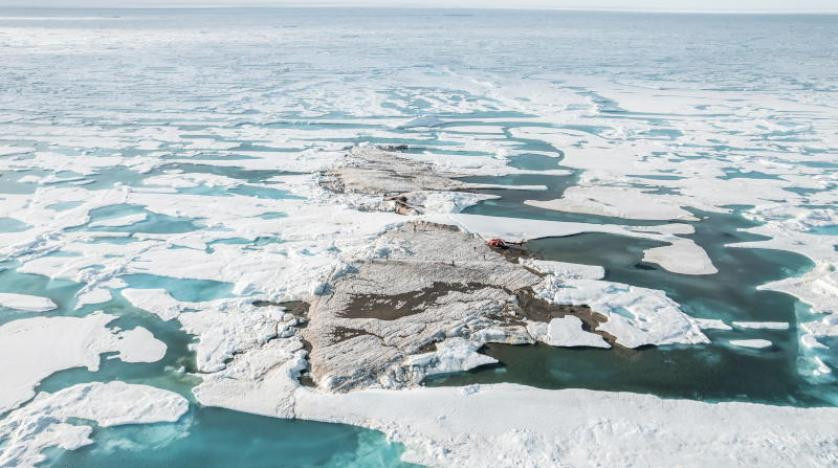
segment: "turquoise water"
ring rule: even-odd
[[[805,273],[814,265],[810,260],[798,254],[776,250],[731,248],[728,244],[765,239],[739,230],[758,225],[741,217],[742,207],[733,207],[731,214],[694,211],[701,221],[692,223],[697,231],[689,237],[706,250],[719,273],[699,276],[674,274],[642,261],[643,251],[666,244],[662,242],[598,233],[535,240],[528,243],[526,248],[537,257],[550,260],[603,266],[606,270],[605,280],[664,291],[691,316],[732,321],[782,321],[790,323],[790,330],[704,330],[712,344],[699,346],[644,347],[636,350],[562,349],[543,345],[524,346],[486,345],[484,352],[500,360],[499,365],[434,379],[430,385],[460,385],[511,381],[547,388],[585,388],[652,393],[663,396],[718,401],[750,401],[807,406],[834,405],[838,400],[838,383],[830,377],[826,381],[808,379],[800,374],[797,320],[801,305],[794,297],[778,292],[756,290],[757,286],[772,281]],[[491,199],[465,211],[478,214],[553,220],[610,223],[608,218],[525,208],[516,193],[499,201]],[[773,343],[771,348],[761,351],[729,347],[728,339],[765,338]],[[838,359],[826,355],[825,363],[834,372],[838,371]],[[620,224],[636,224],[625,219]]]
[[[681,305],[684,311],[696,317],[748,321],[785,321],[791,324],[790,330],[704,330],[712,344],[696,346],[645,347],[634,350],[563,349],[546,346],[517,346],[487,345],[485,352],[502,362],[500,367],[478,369],[463,375],[455,375],[433,381],[434,385],[456,385],[511,381],[548,388],[584,388],[652,393],[663,396],[719,401],[751,401],[808,406],[833,405],[838,399],[838,384],[810,382],[798,372],[797,301],[788,295],[770,291],[757,291],[755,285],[806,270],[811,264],[807,259],[781,251],[729,249],[725,256],[715,255],[715,249],[707,249],[720,272],[716,275],[696,277],[672,274],[641,262],[642,250],[659,245],[653,242],[602,234],[584,234],[563,238],[545,239],[529,243],[528,247],[538,256],[552,260],[604,265],[607,280],[663,290]],[[767,338],[774,344],[767,350],[754,351],[727,346],[727,339]],[[838,363],[833,360],[826,362],[834,371]],[[755,273],[743,276],[743,271]]]
[[[193,219],[180,218],[146,211],[142,206],[136,205],[115,204],[90,211],[91,222],[102,221],[142,213],[147,215],[145,220],[126,226],[88,226],[77,228],[92,231],[119,232],[165,234],[174,234],[194,231],[200,228]]]
[[[95,429],[93,436],[98,443],[72,452],[53,453],[51,458],[44,466],[59,467],[172,466],[197,468],[211,466],[262,467],[268,466],[289,467],[406,467],[411,465],[400,462],[401,448],[390,443],[379,433],[351,426],[313,422],[289,421],[244,414],[217,408],[195,408],[177,424],[161,424]]]
[[[202,467],[207,465],[252,467],[269,466],[317,466],[336,467],[349,466],[392,467],[411,466],[398,460],[404,447],[388,442],[382,433],[352,426],[305,421],[291,421],[259,416],[217,408],[206,408],[193,404],[189,414],[177,422],[146,425],[131,425],[108,428],[95,428],[93,436],[96,444],[71,452],[52,450],[43,466],[63,467],[162,466]],[[135,308],[119,297],[98,307],[119,318],[108,326],[126,329],[141,326],[151,330],[156,338],[167,344],[167,352],[162,360],[152,363],[127,363],[114,359],[103,359],[96,373],[80,367],[57,372],[42,382],[36,390],[51,392],[79,383],[116,380],[150,385],[179,393],[190,400],[194,400],[189,389],[200,381],[188,373],[196,372],[194,355],[188,348],[193,339],[181,331],[177,322],[163,322],[151,314]],[[207,298],[204,294],[191,293],[190,297]]]
[[[270,187],[246,185],[242,185],[228,188],[222,187],[210,187],[202,185],[197,187],[191,188],[179,189],[178,192],[186,194],[212,196],[224,196],[239,195],[256,198],[267,199],[303,199],[300,197],[295,196],[286,191]]]
[[[199,302],[232,297],[233,284],[210,280],[201,280],[185,278],[177,278],[147,274],[130,274],[119,277],[132,288],[145,289],[165,289],[176,299],[180,301]]]
[[[838,225],[826,225],[824,226],[819,226],[814,228],[810,230],[811,233],[820,235],[833,236],[838,236]]]
[[[270,170],[251,170],[235,167],[221,167],[208,164],[184,163],[169,163],[159,167],[156,172],[165,172],[171,170],[179,170],[185,173],[208,174],[223,176],[241,180],[250,183],[263,183],[274,177],[295,174],[286,171]]]
[[[0,293],[12,293],[25,294],[48,297],[59,307],[55,310],[40,315],[71,315],[76,302],[75,294],[81,289],[82,285],[72,281],[63,279],[53,279],[40,275],[18,272],[16,269],[18,265],[14,263],[8,263],[0,268]],[[31,313],[8,310],[0,307],[0,324],[19,318],[32,317]]]
[[[48,208],[57,211],[63,211],[78,207],[84,203],[81,201],[71,201],[69,202],[59,202],[48,205]]]
[[[4,218],[0,218],[0,232],[19,232],[27,230],[30,226],[18,220],[11,218],[6,217]]]

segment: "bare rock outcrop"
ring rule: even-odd
[[[457,211],[458,201],[468,201],[464,206],[488,196],[464,192],[467,190],[485,187],[480,184],[472,184],[456,179],[462,175],[443,172],[431,164],[413,159],[402,153],[369,146],[354,147],[334,168],[321,174],[320,185],[327,190],[339,194],[349,194],[353,196],[346,200],[361,210],[395,211],[401,214],[413,214],[426,212],[426,208],[432,204],[438,209],[440,204],[449,205],[451,210]]]
[[[523,344],[536,342],[526,328],[535,320],[542,322],[571,313],[590,323],[594,314],[585,306],[559,306],[550,304],[533,297],[531,288],[543,281],[540,275],[516,263],[512,263],[489,247],[479,238],[448,226],[417,222],[407,224],[387,232],[378,240],[378,244],[391,246],[386,258],[354,264],[353,270],[333,280],[329,292],[316,298],[310,306],[308,326],[301,333],[310,345],[310,376],[317,385],[331,391],[345,391],[366,387],[396,388],[416,385],[429,375],[462,370],[493,362],[492,358],[476,353],[482,345],[489,342]]]

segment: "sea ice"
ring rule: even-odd
[[[697,221],[693,214],[670,201],[666,195],[650,194],[638,188],[626,187],[592,186],[582,185],[568,188],[560,199],[546,201],[528,200],[524,204],[545,209],[637,220],[658,220],[662,221],[677,220]]]
[[[698,324],[701,329],[712,329],[729,331],[734,329],[732,327],[720,319],[698,318],[692,318]]]
[[[466,371],[480,366],[498,363],[496,359],[477,352],[478,346],[472,342],[460,337],[453,337],[444,340],[436,345],[436,351],[408,356],[405,361],[405,365],[423,367],[426,375],[430,376],[434,375]]]
[[[218,310],[221,303],[203,305],[205,310],[197,312],[184,312],[178,318],[187,332],[200,337],[195,347],[197,369],[208,374],[225,368],[225,362],[236,354],[263,344],[278,336],[289,336],[296,322],[293,316],[286,314],[280,307],[257,307],[235,302],[226,304],[226,310]]]
[[[181,303],[173,298],[166,289],[142,289],[126,288],[121,291],[122,296],[137,308],[147,311],[158,316],[163,320],[170,320],[175,318],[180,314],[182,307]]]
[[[668,298],[663,291],[641,288],[613,282],[583,279],[577,280],[564,280],[549,277],[534,290],[540,296],[556,304],[588,305],[593,310],[605,316],[608,320],[598,325],[597,330],[605,332],[615,337],[618,344],[630,348],[646,345],[687,344],[700,344],[709,342],[696,321],[681,311],[677,303]]]
[[[560,347],[586,347],[609,348],[611,347],[601,336],[582,330],[583,323],[578,317],[572,316],[564,316],[566,317],[552,319],[547,326],[546,335],[543,340],[548,345]]]
[[[117,316],[95,313],[82,317],[37,317],[15,320],[0,326],[0,355],[15,357],[0,361],[0,372],[4,377],[4,383],[0,388],[0,412],[13,408],[34,395],[34,389],[41,380],[60,370],[83,366],[94,372],[99,366],[101,353],[116,352],[118,358],[126,362],[156,362],[164,356],[166,348],[164,343],[154,338],[148,330],[138,327],[130,330],[115,332],[107,328],[107,324],[113,321]]]
[[[87,227],[123,227],[132,225],[146,220],[148,216],[146,213],[138,213],[119,217],[106,219],[99,221],[91,222]]]
[[[97,382],[74,385],[54,393],[41,393],[32,401],[23,407],[13,411],[0,421],[0,438],[4,443],[0,456],[0,466],[34,466],[46,459],[42,452],[49,447],[59,447],[66,450],[73,450],[92,443],[91,436],[94,428],[82,421],[95,422],[100,428],[129,424],[143,424],[176,421],[188,411],[188,403],[186,399],[172,392],[145,385],[130,384],[119,381],[106,383]]]
[[[80,309],[88,305],[105,303],[112,299],[112,294],[107,288],[96,288],[82,293],[77,296],[77,302],[75,308]]]
[[[12,293],[0,293],[0,307],[22,311],[31,312],[44,312],[56,309],[57,305],[50,299],[46,297]]]
[[[660,398],[650,395],[582,390],[545,390],[511,384],[470,386],[467,391],[457,388],[419,388],[395,391],[367,390],[335,395],[300,387],[294,394],[294,415],[299,418],[354,424],[384,431],[391,438],[406,445],[405,461],[435,466],[604,466],[645,465],[705,466],[709,464],[745,466],[789,465],[824,466],[834,461],[835,447],[834,428],[838,413],[834,408],[795,408],[746,403],[714,403]]]
[[[540,260],[521,257],[518,262],[526,267],[534,269],[542,273],[552,275],[563,280],[586,279],[597,280],[605,278],[605,270],[602,266],[577,264],[563,262]]]
[[[757,349],[761,349],[768,348],[772,346],[772,342],[768,340],[760,339],[741,339],[739,340],[729,340],[728,342],[732,345],[740,347],[750,348]]]
[[[658,264],[665,269],[670,272],[688,275],[710,275],[718,272],[705,250],[691,240],[685,239],[677,239],[669,245],[645,250],[642,260],[646,262]]]
[[[769,322],[747,321],[733,321],[732,323],[733,327],[741,329],[760,329],[781,330],[785,330],[789,329],[789,322]]]
[[[572,175],[565,168],[534,171],[511,167],[512,158],[525,154],[552,157],[580,179],[558,200],[535,203],[543,207],[631,219],[692,220],[688,207],[715,213],[731,213],[731,205],[752,205],[745,215],[762,224],[747,231],[772,238],[737,247],[776,248],[808,255],[817,265],[807,274],[762,286],[794,294],[824,316],[799,325],[804,348],[824,350],[815,337],[836,335],[837,283],[834,242],[812,230],[835,224],[835,112],[823,101],[832,82],[812,70],[824,61],[791,73],[748,66],[747,93],[733,85],[695,86],[695,77],[658,62],[653,76],[616,62],[620,82],[586,73],[578,78],[558,71],[526,40],[527,52],[500,67],[491,67],[494,41],[483,42],[481,60],[463,69],[456,60],[441,67],[415,67],[415,54],[395,54],[386,73],[368,63],[291,46],[282,51],[314,65],[303,73],[282,73],[282,93],[267,92],[247,80],[267,78],[255,67],[243,67],[244,74],[189,81],[201,99],[172,101],[173,89],[151,90],[108,79],[138,66],[151,77],[158,60],[131,62],[144,47],[163,53],[160,64],[182,66],[192,47],[223,43],[231,31],[220,29],[144,29],[39,27],[25,30],[15,25],[0,32],[15,58],[10,69],[16,80],[38,80],[26,90],[61,89],[60,94],[21,93],[4,102],[0,172],[34,171],[16,181],[29,193],[0,195],[0,216],[12,216],[32,227],[26,232],[0,232],[0,257],[21,262],[18,270],[85,283],[79,305],[104,299],[103,287],[118,289],[119,276],[136,273],[234,283],[234,294],[277,300],[323,298],[361,263],[401,259],[410,246],[381,239],[382,232],[415,218],[371,210],[393,207],[379,200],[323,191],[312,174],[269,176],[265,188],[281,187],[302,199],[265,200],[253,196],[189,194],[191,188],[236,186],[259,171],[328,172],[343,163],[348,140],[411,141],[410,159],[452,175]],[[122,292],[127,299],[165,319],[180,318],[197,339],[201,384],[193,391],[201,402],[264,414],[342,422],[377,428],[407,445],[409,460],[442,466],[612,465],[835,465],[835,408],[806,409],[734,403],[710,404],[630,394],[578,390],[550,391],[512,385],[395,391],[363,390],[340,396],[298,387],[297,379],[306,366],[306,349],[291,318],[274,308],[258,311],[241,299],[194,303],[174,300],[167,292]],[[571,297],[601,308],[608,320],[596,328],[625,345],[707,342],[698,327],[730,328],[719,320],[690,319],[661,292],[604,282],[602,269],[526,260],[521,264],[549,276],[541,291],[553,301]],[[600,225],[457,215],[481,195],[421,190],[413,194],[429,219],[510,241],[599,231],[668,243],[644,252],[644,260],[680,274],[711,274],[716,271],[705,251],[688,237],[694,228],[686,223],[646,226]],[[98,352],[117,351],[128,361],[161,355],[145,329],[117,333],[124,338],[112,343],[104,323],[78,334],[67,316],[60,328],[27,333],[25,346],[5,334],[16,321],[3,325],[0,346],[6,356],[23,353],[28,371],[41,367],[45,351],[54,370],[98,362]],[[89,222],[92,210],[127,203],[191,223],[190,232],[118,234],[75,229]],[[98,420],[92,409],[66,415],[34,401],[13,413],[32,407],[38,418],[28,418],[14,430],[49,427],[41,436],[16,439],[36,452],[53,442],[54,427],[66,449],[86,443],[91,429],[67,423],[70,416]],[[527,338],[479,320],[468,345],[450,336],[415,364],[428,370],[466,368],[484,359],[470,352],[477,343]],[[125,392],[125,400],[98,394],[91,384],[72,388],[114,413],[138,402],[152,404],[166,397]],[[69,55],[95,81],[67,79],[60,66],[30,74],[43,58]],[[274,26],[241,31],[247,54],[273,50]],[[410,344],[399,324],[377,325],[366,317],[359,329],[339,332],[346,342],[357,332],[392,332],[391,340]],[[471,291],[473,309],[503,301],[507,294]],[[213,48],[219,57],[251,63],[244,48]],[[592,337],[567,315],[556,323],[558,337],[569,329]],[[51,120],[35,110],[56,106],[76,110]],[[542,71],[523,80],[514,70],[533,63]],[[342,358],[347,363],[370,357],[361,346]],[[441,304],[461,313],[470,309],[451,307],[463,297],[452,294]],[[200,167],[211,174],[166,168],[169,164]],[[452,319],[443,331],[458,334],[463,324]],[[80,203],[62,212],[49,208],[68,201]],[[400,271],[392,268],[384,278],[398,284]],[[345,34],[349,45],[372,36]],[[491,34],[519,34],[515,27],[492,30]],[[696,73],[733,78],[712,68]],[[554,319],[532,335],[547,336]],[[807,86],[775,86],[803,78]],[[17,458],[9,464],[35,463],[34,458]],[[829,366],[814,356],[818,373]],[[304,24],[297,36],[310,39]],[[60,422],[45,425],[52,412]]]

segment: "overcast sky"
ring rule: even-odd
[[[798,12],[802,13],[823,12],[838,12],[838,0],[308,0],[111,0],[0,0],[0,6],[55,7],[88,7],[197,6],[386,6],[406,6],[410,7],[425,6],[443,7],[540,8],[624,10],[685,11],[747,12],[751,11],[770,12]]]

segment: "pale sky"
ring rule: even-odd
[[[838,12],[838,0],[307,0],[47,0],[0,0],[0,6],[31,7],[127,7],[196,6],[356,6],[429,7],[482,8],[538,8],[612,10],[691,11],[710,12],[794,12],[799,13]]]

